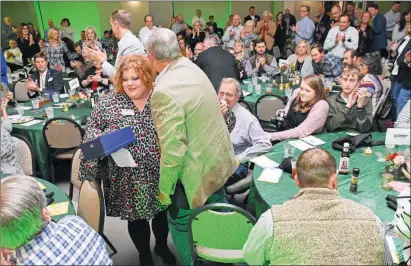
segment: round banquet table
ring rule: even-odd
[[[68,215],[76,215],[74,206],[73,204],[65,192],[53,184],[45,180],[39,178],[35,178],[37,182],[38,182],[45,186],[47,188],[46,189],[45,193],[54,192],[54,197],[53,195],[54,200],[51,204],[59,203],[68,202],[68,213],[59,215],[53,216],[52,215],[52,219],[56,222]],[[7,174],[0,174],[0,179],[2,179],[11,175]]]
[[[382,222],[391,222],[394,218],[395,212],[387,207],[385,198],[389,194],[396,196],[400,194],[392,190],[388,191],[381,188],[381,175],[385,166],[385,162],[378,162],[376,152],[386,153],[386,146],[376,146],[371,148],[373,152],[371,155],[364,155],[364,148],[360,148],[350,154],[349,175],[338,175],[338,189],[340,196],[361,203],[361,200],[371,196],[376,203],[375,214],[380,218]],[[280,205],[284,202],[291,199],[299,190],[290,174],[284,172],[277,184],[257,180],[263,169],[256,164],[253,171],[253,177],[249,197],[247,209],[258,218],[273,205]],[[338,166],[341,151],[334,150],[332,147],[332,142],[347,134],[344,132],[339,132],[337,133],[325,133],[315,136],[327,143],[320,146],[331,153],[336,160]],[[280,164],[284,157],[283,142],[273,145],[273,149],[265,155],[272,160]],[[349,191],[351,180],[352,168],[359,168],[360,170],[358,189],[357,193],[352,193]],[[385,139],[385,133],[372,133],[373,139],[378,140]],[[396,239],[397,251],[398,249],[401,260],[402,254],[401,240]],[[294,157],[298,158],[302,151],[295,149]]]
[[[33,147],[34,154],[38,168],[40,172],[41,177],[46,180],[51,180],[51,176],[49,164],[48,162],[49,158],[49,150],[44,141],[43,136],[43,126],[47,118],[42,117],[45,112],[45,108],[49,107],[54,103],[50,102],[36,110],[33,109],[24,111],[24,116],[31,116],[37,119],[42,120],[44,122],[28,126],[25,126],[25,124],[13,124],[13,128],[12,133],[19,134],[27,138]],[[81,119],[85,116],[89,116],[92,110],[91,106],[87,107],[70,107],[68,112],[63,112],[61,108],[54,108],[54,117],[63,117],[70,118],[71,114],[75,116],[74,120],[75,120],[80,124]],[[30,107],[32,107],[32,102],[28,102],[23,105]],[[60,99],[60,103],[65,102],[66,99]],[[12,110],[15,108],[9,108]]]

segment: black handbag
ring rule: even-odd
[[[349,143],[349,153],[355,152],[356,148],[365,147],[376,146],[380,146],[385,144],[385,140],[372,140],[372,136],[370,132],[365,134],[360,134],[356,136],[350,136],[348,135],[340,138],[332,142],[332,146],[334,150],[336,150],[343,151],[344,143]]]

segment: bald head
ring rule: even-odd
[[[240,25],[241,21],[241,17],[237,14],[236,13],[233,17],[233,26],[237,26]]]
[[[335,21],[339,21],[339,19],[342,13],[341,7],[338,5],[336,5],[332,7],[331,12],[332,17]]]
[[[296,179],[297,185],[302,188],[307,187],[313,187],[322,188],[330,187],[330,183],[336,182],[336,162],[329,152],[321,148],[313,148],[305,151],[300,155],[297,161],[297,175]]]

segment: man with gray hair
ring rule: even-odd
[[[228,77],[238,79],[240,79],[240,75],[235,56],[229,52],[225,50],[220,47],[218,39],[214,36],[209,36],[204,39],[204,50],[199,56],[196,62],[197,64],[204,72],[210,80],[213,85],[214,89],[217,91],[223,78]]]
[[[46,198],[43,191],[33,177],[23,176],[10,176],[1,180],[1,208],[0,212],[2,265],[112,265],[112,261],[109,256],[105,248],[105,243],[98,233],[96,232],[78,216],[66,216],[57,223],[53,222],[49,212],[46,206]]]
[[[170,205],[168,218],[170,232],[172,236],[182,265],[188,265],[192,264],[187,229],[191,209],[200,207],[206,203],[226,202],[224,187],[225,182],[237,168],[238,163],[234,155],[228,130],[221,112],[217,96],[209,79],[197,66],[185,57],[181,57],[176,35],[172,30],[161,28],[152,31],[146,42],[148,57],[154,68],[159,74],[155,81],[155,86],[151,98],[152,114],[161,152],[160,169],[160,192],[159,199],[163,204]],[[225,116],[235,118],[231,112]],[[229,124],[229,128],[234,126]]]
[[[258,156],[271,150],[272,146],[271,141],[262,128],[257,118],[241,105],[238,102],[242,93],[241,87],[238,81],[232,78],[223,78],[219,89],[218,96],[220,103],[220,107],[223,114],[230,108],[236,117],[236,124],[233,130],[230,134],[235,156],[236,156],[240,163],[239,167],[237,169],[227,182],[228,185],[235,183],[246,177],[248,173],[249,161],[253,158]]]
[[[222,40],[224,43],[224,47],[225,49],[229,48],[233,48],[234,46],[235,41],[240,37],[240,35],[244,28],[241,24],[241,19],[239,15],[235,14],[233,18],[232,26],[227,27],[223,37],[222,36]]]
[[[115,74],[116,68],[119,64],[122,56],[133,54],[146,54],[144,46],[141,42],[130,30],[131,26],[131,15],[127,10],[118,9],[113,12],[110,17],[110,22],[114,36],[119,39],[118,46],[118,50],[116,58],[115,66],[113,66],[107,62],[107,54],[103,51],[97,51],[87,47],[83,47],[85,55],[89,57],[92,60],[101,62],[103,67],[103,73],[112,78]]]

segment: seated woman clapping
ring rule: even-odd
[[[287,58],[287,60],[290,64],[294,64],[295,66],[296,71],[301,71],[301,76],[304,77],[314,74],[314,70],[312,65],[311,54],[311,48],[309,43],[305,40],[301,40],[298,44],[296,48],[296,53],[291,55]]]
[[[342,82],[342,91],[329,97],[328,102],[330,107],[327,120],[326,127],[327,131],[332,132],[342,130],[356,130],[362,133],[366,133],[371,131],[373,119],[372,110],[372,104],[370,99],[367,95],[367,89],[360,89],[360,84],[361,74],[359,69],[355,67],[344,68],[341,80]]]
[[[326,122],[329,107],[327,102],[325,101],[324,86],[320,77],[313,75],[303,78],[300,88],[296,89],[284,110],[280,110],[276,113],[282,113],[285,115],[285,119],[279,132],[270,133],[272,141],[279,141],[290,138],[298,138],[307,136],[316,133],[321,133]]]

